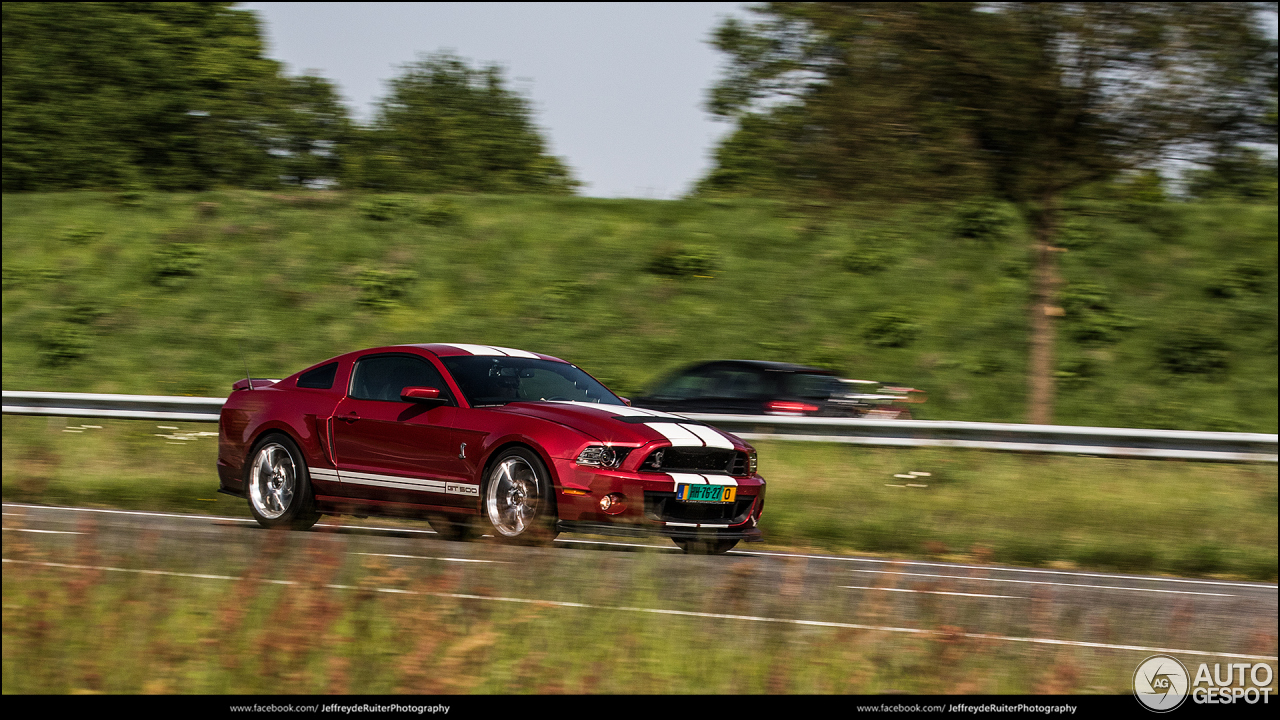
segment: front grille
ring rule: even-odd
[[[723,521],[729,524],[744,522],[756,496],[740,496],[732,503],[689,503],[678,501],[675,492],[647,491],[645,495],[645,512],[647,517],[654,520],[678,522],[710,522]]]
[[[701,472],[724,473],[735,476],[747,476],[747,454],[732,450],[716,448],[703,448],[667,447],[654,451],[641,464],[639,469],[643,472]]]

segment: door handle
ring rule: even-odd
[[[346,414],[338,417],[338,419],[348,423],[353,423],[359,419],[358,413],[351,411]]]

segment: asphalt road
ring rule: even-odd
[[[623,613],[657,613],[735,619],[744,623],[774,623],[871,629],[907,634],[953,634],[996,642],[1103,648],[1146,653],[1171,652],[1198,662],[1232,658],[1277,663],[1277,588],[1274,584],[760,551],[750,544],[719,557],[685,556],[667,540],[615,542],[565,535],[548,548],[513,547],[486,540],[463,543],[439,540],[424,522],[413,528],[384,526],[376,521],[321,522],[313,532],[297,533],[266,531],[247,519],[160,513],[4,504],[4,563],[87,564],[121,573],[159,573],[208,581],[226,581],[240,576],[261,554],[343,553],[352,574],[375,565],[382,570],[456,569],[462,583],[450,593],[489,602],[539,602],[549,606],[592,607]],[[611,587],[640,582],[650,585],[647,602],[610,595]],[[82,546],[88,537],[93,545],[88,561]]]

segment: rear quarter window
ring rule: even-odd
[[[321,389],[331,389],[333,385],[338,367],[338,362],[332,362],[315,369],[302,374],[298,379],[296,385],[298,388]]]

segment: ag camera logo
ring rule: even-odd
[[[1190,682],[1189,675],[1184,665],[1174,657],[1167,655],[1154,655],[1143,661],[1135,671],[1133,679],[1134,694],[1140,703],[1149,710],[1162,713],[1174,710],[1186,700]]]

